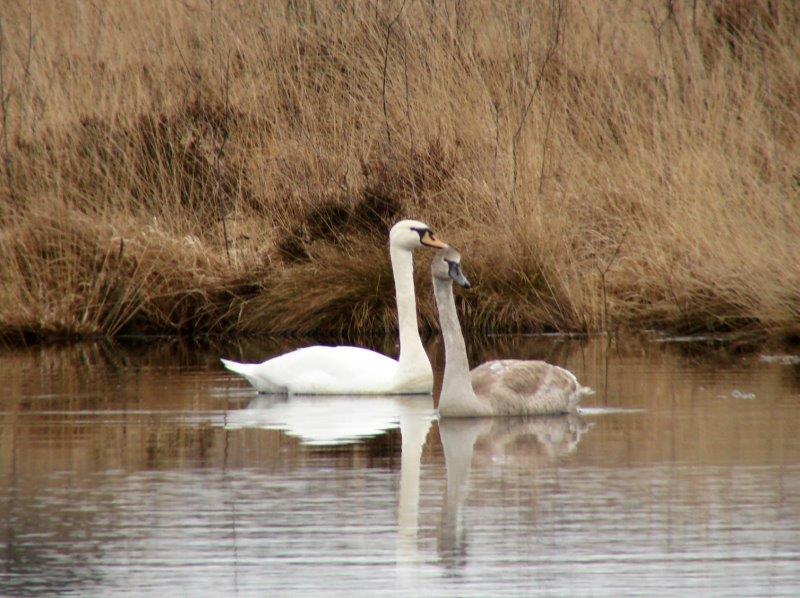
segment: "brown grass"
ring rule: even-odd
[[[386,252],[386,229],[402,215],[426,220],[465,254],[465,270],[477,286],[462,302],[465,324],[483,329],[597,331],[625,326],[687,331],[728,330],[800,336],[800,10],[795,2],[644,0],[590,4],[571,0],[484,2],[203,2],[13,2],[2,4],[0,106],[3,128],[0,137],[0,334],[39,337],[165,332],[353,333],[393,329],[393,290]],[[435,327],[426,263],[418,268],[423,323]]]

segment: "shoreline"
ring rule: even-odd
[[[39,337],[115,336],[123,333],[316,334],[356,335],[394,330],[394,293],[387,251],[387,229],[403,216],[423,220],[465,256],[465,271],[477,286],[457,299],[465,330],[595,331],[658,328],[682,334],[702,331],[800,339],[800,4],[791,2],[623,3],[544,2],[460,3],[455,13],[436,3],[403,3],[403,9],[339,3],[110,3],[88,12],[76,6],[11,0],[4,11],[0,164],[0,335]],[[421,329],[436,330],[426,253],[416,254],[416,280]]]

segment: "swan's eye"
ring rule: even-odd
[[[425,228],[410,227],[410,229],[418,234],[422,243],[426,235],[430,235],[430,237],[435,239],[435,235],[434,235],[432,230]]]

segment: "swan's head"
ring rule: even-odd
[[[447,282],[454,281],[462,287],[468,289],[472,286],[461,270],[461,254],[453,248],[447,247],[438,251],[433,260],[431,269],[434,280],[438,279]]]
[[[414,220],[402,220],[394,225],[390,231],[390,245],[394,247],[399,247],[411,251],[421,247],[445,248],[449,245],[436,238],[430,227],[422,222]]]

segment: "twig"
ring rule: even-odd
[[[388,63],[390,40],[392,28],[400,17],[408,0],[404,0],[402,5],[396,16],[388,23],[386,30],[384,54],[384,60],[382,72],[382,103],[388,144],[391,148],[391,136],[388,117],[387,102],[386,98],[387,78]]]
[[[663,28],[670,18],[669,14],[659,21],[656,13],[656,9],[654,5],[650,4],[644,9],[648,17],[649,23],[654,32],[655,36],[659,59],[659,66],[660,74],[656,79],[660,84],[665,98],[669,100],[669,94],[666,79],[666,69],[663,45]]]
[[[545,165],[547,157],[547,150],[549,142],[552,118],[555,107],[550,105],[547,121],[543,146],[538,191],[541,196],[543,192],[545,176]]]
[[[607,334],[607,318],[608,308],[607,299],[606,276],[609,271],[619,256],[623,244],[628,233],[628,229],[626,228],[620,238],[611,257],[602,270],[596,263],[595,267],[600,275],[603,304],[602,323],[602,332]]]
[[[5,67],[5,40],[3,28],[2,29],[3,17],[0,13],[0,123],[2,126],[3,160],[9,196],[14,200],[15,194],[13,190],[13,168],[12,161],[9,149],[8,134],[8,101],[10,96],[10,92],[6,93]]]
[[[540,89],[544,76],[545,71],[557,48],[561,40],[561,29],[563,18],[563,6],[561,0],[553,0],[552,4],[555,12],[553,19],[555,28],[552,40],[546,52],[541,66],[538,73],[534,87],[530,94],[521,114],[518,124],[512,138],[512,180],[511,199],[513,207],[516,209],[515,199],[518,167],[517,162],[517,151],[518,141],[535,97]]]
[[[408,73],[408,67],[407,44],[404,36],[403,39],[403,55],[404,77],[406,116],[412,149],[412,154],[416,155],[416,147],[413,128],[411,120],[410,95]]]
[[[685,59],[688,64],[690,58],[689,53],[687,37],[686,36],[681,25],[678,13],[678,8],[674,0],[666,0],[667,15],[666,20],[671,21],[681,40],[681,48]]]
[[[215,148],[214,162],[215,180],[215,192],[220,220],[222,224],[224,243],[228,265],[231,266],[230,246],[227,229],[226,214],[221,182],[221,175],[220,160],[229,136],[229,102],[230,80],[230,51],[226,57],[223,81],[223,93],[224,101],[222,126],[221,130],[222,138],[220,143]],[[211,12],[211,35],[212,47],[216,55],[215,16],[215,0],[208,0]]]
[[[493,159],[494,163],[493,189],[495,197],[495,202],[499,214],[500,207],[500,203],[497,190],[498,158],[500,138],[499,123],[499,118],[501,103],[499,99],[490,101],[495,129],[495,140],[494,155]]]
[[[32,56],[33,35],[32,24],[32,0],[28,0],[28,30],[27,47],[24,71],[24,76],[26,83],[26,87],[29,88],[30,82],[30,68]]]
[[[224,151],[225,146],[229,137],[229,111],[230,69],[230,55],[226,59],[226,65],[223,90],[224,94],[223,120],[222,127],[222,139],[215,153],[215,187],[218,205],[223,231],[224,242],[228,264],[231,265],[230,247],[226,219],[226,214],[221,184],[220,158]]]

